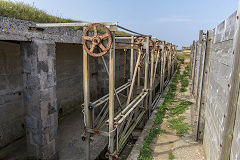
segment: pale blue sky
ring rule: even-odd
[[[216,25],[221,23],[226,18],[232,14],[237,8],[238,4],[238,0],[19,0],[28,4],[34,4],[36,7],[49,13],[55,15],[76,20],[80,20],[94,22],[108,21],[119,22],[119,25],[123,26],[141,33],[153,35],[155,37],[161,40],[165,40],[176,44],[180,46],[185,45],[189,45],[194,39],[198,39],[198,33],[200,29],[206,30],[215,28]]]

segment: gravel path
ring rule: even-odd
[[[195,125],[193,124],[194,120],[192,118],[192,112],[195,105],[196,104],[192,104],[182,115],[186,118],[185,122],[189,124],[191,128],[188,134],[183,137],[180,137],[176,135],[176,131],[168,129],[168,123],[166,117],[164,120],[161,127],[162,129],[166,130],[166,133],[160,135],[153,141],[156,143],[150,145],[153,151],[153,159],[156,160],[168,160],[169,158],[169,153],[172,153],[174,156],[174,160],[205,160],[205,156],[202,144],[195,141],[194,138],[193,134],[194,129],[193,129]],[[191,88],[191,82],[188,87],[186,92],[182,93],[177,92],[177,98],[186,99],[193,102],[195,101],[193,100],[190,92]],[[186,66],[186,64],[182,65],[181,66],[180,72],[183,73]],[[185,59],[185,63],[189,62],[189,59]],[[178,85],[178,91],[180,87]]]

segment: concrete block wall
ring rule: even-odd
[[[0,44],[0,149],[7,145],[24,136],[25,136],[25,127],[24,114],[25,114],[23,102],[23,85],[21,68],[22,70],[20,51],[20,43],[6,42],[2,41]],[[56,88],[58,111],[60,118],[66,114],[81,106],[83,102],[82,60],[82,46],[79,44],[70,44],[56,43]],[[105,72],[105,69],[98,64],[102,59],[90,57],[90,78],[91,100],[92,102],[106,93],[100,91],[102,87],[108,93],[108,85],[103,85],[104,82],[108,83],[108,79],[107,73],[100,74],[101,72]],[[116,88],[124,83],[124,64],[125,56],[123,50],[116,50]],[[130,69],[128,59],[126,66],[126,70]],[[108,64],[107,58],[106,61]]]

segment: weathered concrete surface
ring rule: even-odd
[[[230,83],[230,79],[232,71],[233,57],[233,40],[236,29],[236,12],[219,25],[215,30],[214,42],[213,47],[212,55],[210,57],[210,63],[208,95],[208,99],[206,107],[206,116],[205,114],[206,119],[204,135],[204,143],[207,159],[219,159],[220,157],[223,140],[223,135],[225,126],[225,118],[227,114],[227,106],[229,99],[228,99]]]
[[[234,129],[232,144],[231,151],[231,160],[236,160],[240,159],[240,96],[239,94],[238,101],[238,105],[237,103],[238,108],[236,113],[236,117]]]
[[[20,48],[18,44],[16,43],[0,42],[0,148],[6,146],[9,142],[14,141],[20,137],[25,134],[25,127],[23,114],[24,114],[22,85],[21,69],[20,52],[19,53]]]
[[[75,43],[80,44],[81,42],[82,30],[73,30],[75,29],[61,27],[57,28],[45,28],[36,30],[34,29],[30,29],[29,31],[29,27],[34,26],[35,26],[36,23],[29,21],[22,20],[5,17],[0,16],[0,25],[1,23],[0,30],[0,40],[4,40],[25,41],[30,41],[35,38],[44,39],[56,42],[67,43]]]
[[[60,120],[58,130],[58,134],[56,140],[56,147],[57,155],[59,160],[85,160],[85,149],[84,145],[86,143],[82,141],[81,137],[84,128],[83,117],[81,110],[74,110],[76,111],[69,114],[69,115]],[[27,148],[26,141],[27,140],[23,139],[4,150],[5,151],[2,158],[0,154],[0,159],[9,160],[17,160],[15,159],[23,160],[27,159]],[[107,137],[99,136],[95,135],[97,136],[94,136],[94,142],[91,143],[91,159],[95,159],[100,153],[108,143],[108,141]]]

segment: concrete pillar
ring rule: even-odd
[[[28,155],[30,159],[56,159],[56,150],[55,146],[58,123],[57,105],[56,92],[56,65],[55,44],[45,40],[37,40],[37,39],[30,42],[21,42],[20,46],[21,50],[22,65],[23,87],[24,96],[25,116],[27,143]]]

